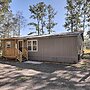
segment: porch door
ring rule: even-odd
[[[22,53],[23,45],[23,41],[19,40],[21,41],[18,41],[18,48]]]

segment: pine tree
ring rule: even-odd
[[[27,25],[33,25],[35,27],[36,31],[36,33],[37,31],[39,36],[41,32],[40,31],[40,26],[41,16],[41,12],[39,6],[39,4],[35,4],[37,5],[29,6],[29,11],[30,11],[32,15],[29,17],[37,21],[35,24],[35,22],[31,22]]]
[[[75,12],[74,14],[75,6],[73,4],[72,0],[67,0],[67,6],[65,7],[67,10],[66,19],[65,17],[66,21],[64,25],[64,26],[68,31],[71,30],[69,31],[74,32],[74,28],[75,18]]]
[[[52,6],[50,5],[48,5],[47,8],[48,21],[46,25],[47,31],[48,29],[48,34],[53,33],[51,32],[55,32],[52,30],[57,23],[53,22],[55,21],[53,20],[56,14],[56,13]]]
[[[43,28],[45,27],[45,23],[46,11],[46,4],[43,3],[45,2],[41,2],[37,4],[39,12],[40,12],[39,15],[40,13],[40,17],[41,27],[40,32],[41,30],[41,34],[44,34],[44,32]]]
[[[49,5],[47,6],[44,2],[40,2],[35,5],[29,7],[29,11],[31,12],[31,17],[29,17],[35,20],[37,21],[35,22],[31,22],[27,25],[31,25],[35,27],[36,31],[37,33],[38,31],[38,35],[46,34],[43,32],[45,32],[44,28],[46,28],[47,29],[49,34],[54,30],[52,30],[56,24],[55,22],[54,24],[54,18],[56,14],[56,13],[52,7],[53,6]],[[32,34],[32,32],[29,33]]]
[[[64,25],[64,26],[66,29],[71,31],[72,32],[81,30],[85,31],[86,28],[89,23],[90,17],[90,11],[89,13],[90,9],[90,1],[88,0],[67,0],[67,7],[66,5],[67,12],[66,17],[66,21]]]

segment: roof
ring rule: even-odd
[[[36,38],[49,37],[65,37],[69,36],[67,37],[73,36],[77,36],[81,34],[81,32],[67,32],[65,33],[54,34],[42,35],[39,36],[37,35],[31,36],[33,35],[30,36],[26,36],[22,38]]]
[[[52,37],[68,37],[77,36],[83,34],[80,32],[68,32],[64,33],[54,34],[43,35],[37,36],[39,35],[35,35],[31,36],[33,35],[21,37],[14,37],[8,38],[4,38],[4,40],[17,39],[22,39],[35,38],[39,38]],[[2,38],[1,40],[3,40]]]
[[[16,40],[16,38],[0,38],[0,40]]]

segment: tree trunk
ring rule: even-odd
[[[43,23],[43,19],[41,22],[42,26],[42,34],[44,34],[43,27],[44,27]]]
[[[50,23],[50,16],[49,18],[49,26],[48,31],[50,35],[51,31],[50,28],[51,30]]]
[[[37,32],[38,30],[38,35],[40,35],[40,31],[39,28],[40,30],[39,26],[40,22],[39,24],[39,20],[37,20],[38,22],[38,28]]]
[[[18,36],[20,36],[20,21],[19,24]]]
[[[73,19],[71,19],[71,32],[73,32]]]
[[[85,18],[86,18],[84,13],[83,25],[83,31],[85,31]]]
[[[70,13],[71,13],[71,32],[73,32],[73,14],[72,9]]]

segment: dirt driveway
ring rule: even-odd
[[[52,63],[32,62],[23,62],[21,63],[13,61],[4,61],[0,60],[0,90],[90,90],[90,64],[89,60],[84,60],[77,64],[61,64],[63,63],[56,64]]]

